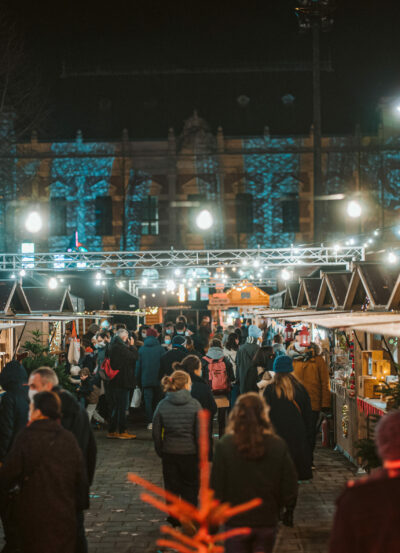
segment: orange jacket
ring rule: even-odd
[[[324,408],[331,408],[330,382],[329,377],[329,370],[325,361],[321,355],[315,355],[314,350],[311,357],[307,360],[303,360],[301,356],[297,358],[294,354],[295,350],[291,349],[288,353],[293,362],[294,374],[304,386],[309,394],[313,411],[319,411]]]

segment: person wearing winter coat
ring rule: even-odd
[[[148,429],[151,430],[154,410],[161,397],[160,379],[159,376],[162,358],[166,354],[166,350],[161,345],[158,340],[154,329],[148,328],[146,337],[144,341],[144,345],[139,349],[139,357],[137,365],[136,374],[138,385],[143,391],[143,397],[145,406],[146,416],[148,424]]]
[[[198,468],[198,413],[201,409],[200,403],[192,397],[190,392],[191,382],[189,374],[181,370],[173,372],[171,376],[165,376],[162,381],[163,390],[166,396],[158,405],[154,414],[152,432],[156,454],[161,457],[165,490],[170,492],[197,506],[199,485]],[[168,521],[176,526],[179,522],[169,516]]]
[[[77,544],[77,531],[78,513],[88,508],[88,485],[81,451],[73,434],[63,428],[59,421],[61,414],[61,401],[55,392],[42,392],[35,395],[31,405],[30,424],[19,433],[9,454],[0,470],[0,491],[3,496],[18,485],[20,490],[16,496],[8,499],[8,506],[17,522],[21,553],[75,553]]]
[[[211,462],[212,458],[213,446],[213,419],[218,410],[216,402],[209,385],[202,377],[202,363],[199,357],[195,355],[188,355],[179,363],[174,363],[174,370],[179,370],[187,372],[190,376],[192,384],[191,389],[191,393],[192,397],[198,400],[203,409],[209,410],[210,416],[209,433],[210,435],[210,448],[209,453]]]
[[[83,456],[86,473],[86,477],[90,487],[93,481],[96,466],[97,450],[96,443],[86,410],[80,406],[75,397],[67,391],[60,388],[57,375],[54,370],[48,367],[40,367],[32,372],[29,377],[28,383],[29,387],[29,395],[31,402],[35,394],[44,391],[55,391],[61,400],[61,424],[63,428],[70,431],[75,437],[81,450]],[[78,513],[78,527],[77,546],[76,553],[87,553],[87,543],[84,525],[84,517],[83,510]],[[89,500],[89,490],[87,490],[87,503]]]
[[[233,331],[229,335],[227,339],[223,350],[225,356],[231,361],[233,370],[234,371],[235,379],[232,384],[230,398],[230,407],[232,408],[236,401],[236,400],[240,393],[240,388],[237,375],[237,370],[236,361],[237,353],[239,348],[240,340],[238,334]]]
[[[273,341],[272,345],[274,352],[276,356],[281,355],[286,355],[286,350],[283,344],[283,339],[281,335],[277,334],[273,336]]]
[[[111,405],[111,414],[109,424],[108,438],[128,439],[134,439],[136,436],[127,432],[126,411],[129,405],[129,392],[135,388],[136,381],[135,378],[135,367],[138,356],[137,350],[133,344],[133,339],[129,337],[129,332],[125,329],[121,327],[113,338],[109,347],[109,356],[111,368],[119,373],[115,377],[110,380],[108,384],[108,394]]]
[[[383,463],[382,468],[377,469],[369,476],[348,482],[346,488],[337,501],[337,506],[331,535],[329,553],[393,553],[399,551],[400,537],[400,508],[399,504],[400,490],[400,411],[394,410],[382,418],[376,426],[375,441],[379,455]]]
[[[279,356],[274,359],[273,368],[275,375],[274,381],[265,388],[264,397],[267,404],[270,408],[269,416],[277,434],[286,442],[298,474],[299,480],[307,480],[312,478],[312,413],[310,399],[306,390],[293,374],[293,366],[291,358],[287,356]]]
[[[160,382],[164,376],[170,376],[174,370],[173,367],[174,363],[182,361],[190,352],[186,349],[186,337],[181,335],[176,335],[172,340],[172,348],[168,351],[165,354],[161,359],[160,364],[160,369],[158,377]]]
[[[259,349],[258,340],[262,335],[262,331],[255,325],[248,326],[248,336],[245,343],[241,345],[236,356],[237,376],[240,388],[240,395],[252,391],[257,392],[258,388],[257,386],[258,376],[257,368],[254,363],[254,357]]]
[[[5,459],[11,448],[17,435],[26,425],[28,421],[29,409],[29,405],[27,381],[27,374],[23,366],[17,361],[12,361],[7,363],[0,374],[0,385],[5,392],[1,395],[0,402],[0,464],[4,463]],[[9,515],[8,511],[5,505],[1,501],[0,508],[0,512],[5,536],[6,546],[12,551],[16,548],[18,533],[13,520]]]
[[[1,396],[0,403],[0,463],[3,463],[7,454],[10,450],[16,436],[21,429],[24,428],[28,420],[29,404],[27,380],[28,381],[27,374],[23,366],[17,361],[12,361],[6,364],[0,375],[0,386],[6,392]]]
[[[258,377],[257,386],[262,396],[266,386],[272,381],[273,375],[273,366],[275,355],[273,348],[270,346],[266,346],[262,345],[255,355],[254,358],[254,363],[257,368]]]
[[[319,349],[317,345],[312,343],[308,348],[302,347],[297,340],[288,349],[288,354],[291,358],[293,362],[294,374],[303,385],[307,391],[311,400],[313,421],[312,424],[313,431],[312,436],[312,449],[314,452],[318,428],[317,426],[321,411],[328,413],[331,411],[331,400],[329,370],[324,358],[318,353]]]
[[[239,397],[229,417],[229,424],[225,436],[217,442],[214,457],[211,476],[211,485],[217,499],[233,506],[258,498],[262,499],[262,504],[254,509],[239,514],[227,521],[226,530],[242,527],[248,527],[252,530],[249,535],[232,537],[225,542],[225,553],[251,553],[256,552],[271,553],[275,542],[280,514],[284,509],[284,524],[293,525],[291,515],[296,504],[297,496],[297,475],[286,444],[281,438],[275,435],[267,414],[266,405],[257,393],[249,393]]]
[[[218,419],[219,437],[222,437],[225,431],[227,413],[230,405],[230,398],[231,388],[235,378],[235,376],[232,364],[229,358],[225,357],[221,340],[214,338],[210,341],[210,347],[208,350],[207,355],[203,357],[202,364],[202,376],[205,381],[209,383],[210,388],[214,396],[218,409]],[[213,365],[217,368],[220,364],[225,369],[225,379],[226,387],[222,390],[215,389],[214,383],[211,372],[211,368]]]

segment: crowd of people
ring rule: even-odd
[[[313,477],[314,463],[313,454],[322,414],[330,416],[329,369],[317,345],[302,346],[298,334],[290,344],[284,344],[282,336],[271,332],[271,328],[260,328],[251,320],[226,328],[211,325],[209,317],[204,317],[197,329],[182,316],[163,325],[142,326],[136,331],[128,330],[124,324],[112,326],[108,321],[90,327],[78,343],[68,328],[65,339],[66,355],[71,392],[61,389],[55,370],[43,366],[28,374],[18,361],[9,362],[0,374],[0,384],[4,392],[0,400],[0,511],[6,542],[3,552],[82,553],[88,551],[84,528],[84,512],[89,506],[89,489],[94,477],[96,462],[96,444],[93,427],[107,425],[107,439],[133,440],[137,437],[127,429],[129,409],[143,405],[147,428],[153,439],[156,453],[160,457],[165,489],[196,505],[199,488],[198,457],[198,412],[204,408],[210,412],[209,438],[210,442],[211,486],[219,500],[236,505],[258,497],[264,502],[256,509],[233,517],[228,523],[229,529],[244,526],[251,528],[251,534],[230,538],[225,545],[227,553],[273,552],[279,521],[293,527],[299,485]],[[369,490],[389,496],[393,504],[392,518],[399,518],[396,492],[400,482],[400,441],[393,429],[400,421],[398,412],[381,422],[378,444],[384,464],[381,472],[365,483],[351,484],[339,500],[330,552],[391,551],[395,549],[367,549],[372,542],[363,540],[363,548],[344,549],[342,542],[352,529],[347,520],[368,527],[362,515],[355,516],[357,500],[367,503]],[[386,532],[385,544],[394,544],[393,528],[381,523]],[[167,521],[175,528],[180,522],[170,516]],[[46,519],[46,533],[41,530]]]

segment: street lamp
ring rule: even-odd
[[[58,282],[56,278],[55,277],[51,277],[48,282],[48,287],[53,290],[57,288],[58,284]]]
[[[36,233],[40,231],[42,229],[43,225],[43,221],[41,216],[39,212],[35,211],[31,211],[33,212],[29,213],[26,219],[25,223],[25,227],[28,232],[32,233]]]
[[[196,217],[196,224],[199,229],[203,230],[207,230],[211,228],[214,222],[213,217],[211,213],[208,209],[202,209],[204,210],[200,211]]]
[[[361,216],[362,212],[362,208],[359,202],[352,200],[347,205],[347,213],[349,217],[354,218],[358,218]]]

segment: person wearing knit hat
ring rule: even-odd
[[[399,551],[400,537],[400,508],[399,504],[400,490],[400,410],[394,410],[381,418],[375,428],[375,441],[379,455],[383,463],[383,468],[375,469],[371,475],[347,483],[347,488],[338,499],[330,543],[329,553],[359,553],[392,552]]]
[[[278,435],[286,441],[292,458],[297,470],[299,480],[308,480],[312,478],[312,450],[311,446],[312,430],[312,412],[310,399],[306,390],[293,374],[293,366],[292,359],[286,355],[280,355],[274,359],[273,369],[275,376],[271,384],[267,385],[264,392],[265,399],[270,408],[270,419]]]
[[[285,355],[280,355],[276,357],[274,361],[272,370],[276,373],[289,373],[293,372],[293,365],[292,360],[289,356]]]
[[[158,333],[155,329],[150,327],[150,328],[147,329],[146,334],[147,337],[151,336],[156,338],[158,337]]]
[[[164,376],[170,376],[174,371],[173,365],[176,363],[180,363],[190,353],[186,348],[186,335],[175,335],[172,340],[172,345],[171,349],[167,350],[166,354],[162,358],[160,364],[160,369],[158,377],[160,382]]]
[[[259,339],[262,335],[262,331],[258,326],[254,325],[250,325],[248,329],[248,337],[250,338]]]

